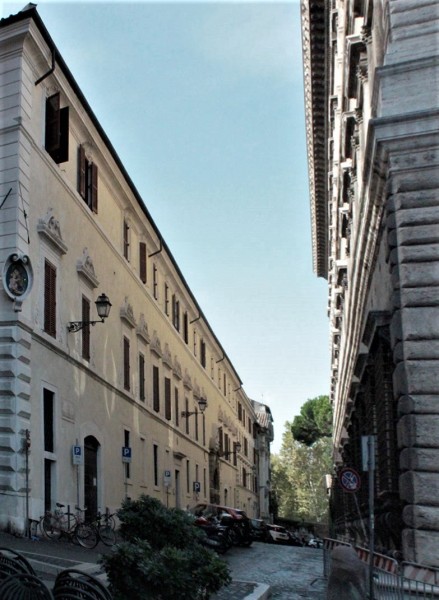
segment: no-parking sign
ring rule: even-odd
[[[341,470],[339,474],[339,480],[340,484],[344,491],[351,492],[351,493],[356,492],[360,489],[361,485],[361,479],[359,473],[355,469],[348,467]]]

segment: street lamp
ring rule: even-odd
[[[67,327],[68,332],[78,332],[83,328],[90,325],[94,326],[97,323],[104,323],[105,319],[109,316],[110,310],[112,305],[107,295],[103,293],[98,297],[95,303],[98,315],[100,318],[100,320],[90,321],[74,321],[69,323]]]
[[[234,455],[236,458],[236,454],[239,453],[242,447],[241,443],[239,441],[234,444],[234,450],[225,452],[221,452],[220,455],[222,457],[227,458],[231,455]]]
[[[181,416],[186,418],[187,419],[192,415],[200,413],[204,413],[204,412],[207,407],[207,401],[205,398],[201,398],[198,400],[198,404],[199,412],[198,410],[192,411],[183,411],[181,412]]]

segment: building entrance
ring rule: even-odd
[[[94,436],[87,436],[84,441],[84,503],[87,508],[87,518],[92,518],[98,513],[98,487],[97,483],[98,479],[98,466],[97,461],[98,449],[100,445]]]

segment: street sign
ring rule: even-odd
[[[165,487],[169,487],[171,484],[171,471],[169,470],[165,470],[164,473],[164,483]]]
[[[361,436],[362,454],[362,467],[363,471],[375,470],[375,442],[376,436],[371,435],[371,436]]]
[[[351,493],[356,492],[360,489],[361,485],[361,480],[360,476],[356,470],[352,468],[343,468],[339,474],[339,479],[341,487],[346,491]]]
[[[197,493],[200,493],[201,489],[201,483],[196,481],[194,481],[193,484],[193,491]]]
[[[122,447],[122,462],[126,463],[130,463],[132,458],[132,451],[131,447]]]
[[[72,459],[73,465],[82,465],[83,463],[83,456],[82,447],[78,445],[73,445],[72,448]]]

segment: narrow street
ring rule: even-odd
[[[326,583],[323,577],[323,550],[317,549],[267,544],[255,541],[250,548],[233,547],[223,557],[231,568],[233,580],[237,580],[269,584],[271,591],[270,600],[299,600],[304,598],[318,600],[325,600]],[[226,588],[215,596],[215,600],[228,600],[229,596]]]

